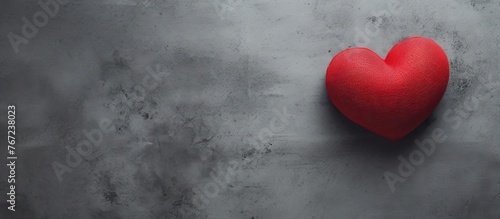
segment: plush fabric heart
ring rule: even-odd
[[[326,77],[326,86],[330,99],[340,112],[354,122],[377,134],[394,141],[399,140],[419,126],[433,111],[443,96],[449,80],[449,65],[447,56],[441,47],[431,39],[420,37],[413,37],[397,43],[387,55],[385,60],[369,49],[363,48],[355,48],[344,50],[334,57],[328,67]]]

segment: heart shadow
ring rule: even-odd
[[[322,127],[326,130],[336,130],[335,136],[339,136],[335,139],[336,144],[344,145],[341,147],[350,147],[345,149],[350,151],[355,150],[363,151],[363,153],[369,153],[371,152],[379,154],[381,153],[390,156],[399,155],[413,150],[417,147],[414,142],[417,139],[422,140],[429,137],[424,135],[426,131],[436,120],[436,115],[432,114],[420,125],[414,130],[399,141],[394,142],[376,134],[350,120],[339,111],[331,102],[328,96],[326,89],[322,88],[322,92],[321,92],[323,103],[327,102],[326,106],[321,108],[325,110],[321,114],[325,121],[329,121],[326,127]]]

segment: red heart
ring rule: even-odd
[[[402,41],[395,45],[388,54],[385,60],[369,49],[363,48],[346,49],[335,56],[328,67],[326,77],[326,86],[330,99],[340,112],[354,122],[377,134],[394,141],[399,140],[419,126],[433,111],[443,96],[449,80],[449,65],[447,56],[441,47],[431,39],[420,37],[413,37]]]

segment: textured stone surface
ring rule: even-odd
[[[70,1],[59,9],[28,43],[19,45],[17,54],[6,36],[11,32],[22,36],[23,16],[31,20],[33,15],[42,10],[36,1],[7,0],[1,5],[0,34],[0,109],[6,114],[8,104],[16,104],[18,136],[17,212],[7,212],[7,203],[2,204],[1,218],[500,218],[500,127],[498,73],[500,22],[498,1],[482,0],[411,1],[325,0],[285,1],[106,0]],[[416,35],[434,38],[446,51],[451,63],[451,78],[446,94],[435,112],[421,127],[401,141],[392,143],[357,126],[338,113],[327,98],[324,81],[326,67],[333,56],[346,47],[367,46],[382,56],[399,40]],[[432,132],[442,130],[447,138],[402,182],[396,183],[392,191],[384,176],[389,172],[398,174],[399,156],[407,160],[420,149],[413,141],[431,139]],[[69,165],[65,158],[86,138],[84,131],[99,130],[99,122],[110,119],[114,131],[103,135],[93,154],[72,165],[58,180],[53,164]],[[0,180],[0,191],[5,195],[8,185],[5,178]],[[4,165],[0,170],[1,177],[8,176]],[[278,117],[285,109],[291,115]],[[6,124],[6,116],[1,116],[0,124]],[[160,71],[164,77],[155,79]]]

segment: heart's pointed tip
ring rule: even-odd
[[[401,137],[397,136],[399,137],[386,137],[389,141],[394,142],[396,142],[402,139],[403,139],[404,136]]]

